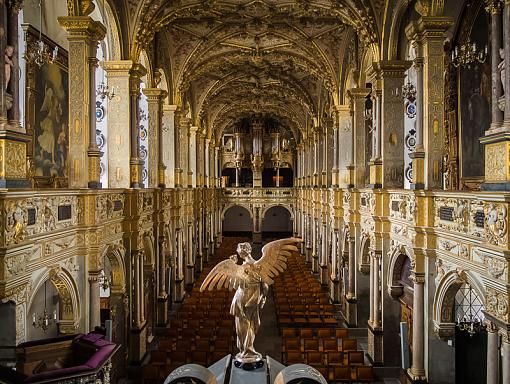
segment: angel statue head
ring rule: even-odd
[[[237,291],[233,298],[230,310],[231,315],[235,316],[235,321],[239,353],[235,355],[234,366],[248,370],[261,367],[263,363],[262,355],[254,349],[254,339],[260,324],[259,313],[265,302],[269,287],[274,282],[273,278],[285,270],[287,258],[294,252],[298,251],[297,244],[303,241],[299,238],[287,238],[268,243],[262,249],[262,257],[258,260],[253,260],[251,256],[252,247],[248,242],[238,243],[237,252],[243,263],[238,263],[238,257],[234,255],[216,265],[209,273],[200,287],[200,291],[226,288]]]
[[[247,255],[251,255],[252,248],[251,247],[250,243],[246,242],[242,242],[244,243],[238,243],[237,249],[237,253],[244,259],[245,256]]]

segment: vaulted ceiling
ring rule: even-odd
[[[214,0],[144,1],[126,0],[129,12],[137,16],[130,26],[140,48],[154,41],[156,65],[162,67],[170,80],[172,97],[175,103],[190,107],[196,124],[204,126],[217,135],[247,117],[257,114],[276,119],[298,138],[312,126],[319,126],[330,119],[331,106],[339,103],[341,85],[349,69],[358,66],[360,52],[377,40],[377,26],[373,3],[384,3],[384,1],[354,0]]]

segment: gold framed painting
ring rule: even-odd
[[[38,30],[27,24],[23,24],[27,49],[26,70],[26,87],[25,98],[26,108],[25,125],[31,140],[27,149],[27,155],[30,165],[29,171],[34,187],[47,188],[68,187],[69,120],[68,52],[44,35],[40,35]],[[53,59],[53,52],[58,48],[53,60],[39,64],[31,56],[30,47],[36,48],[39,35],[46,47],[48,55]]]

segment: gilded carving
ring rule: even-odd
[[[508,296],[506,293],[498,291],[491,287],[487,287],[486,300],[486,309],[489,313],[506,322],[508,321]]]
[[[7,279],[11,278],[26,272],[29,260],[30,260],[30,252],[25,252],[20,254],[8,257],[7,256],[4,260],[6,270],[5,277]]]
[[[508,226],[507,209],[505,205],[496,203],[488,203],[485,208],[485,236],[487,241],[491,244],[502,246],[506,245],[508,241]]]

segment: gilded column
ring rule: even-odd
[[[69,187],[74,188],[88,187],[95,188],[100,188],[100,152],[96,143],[95,117],[96,99],[95,71],[97,64],[96,54],[98,42],[103,39],[106,33],[106,28],[98,21],[94,21],[90,16],[63,16],[58,18],[58,23],[68,32],[69,50],[69,149],[68,162],[70,171],[69,176]]]
[[[130,134],[131,138],[130,159],[130,186],[133,188],[143,188],[142,175],[143,161],[140,156],[140,135],[139,131],[140,119],[140,109],[139,105],[140,95],[140,87],[141,79],[147,72],[145,68],[139,63],[135,63],[130,70],[130,85],[129,89],[130,101]]]
[[[165,176],[166,167],[164,161],[163,130],[162,124],[163,106],[163,99],[167,96],[167,92],[158,88],[144,88],[142,91],[147,98],[148,110],[148,146],[149,146],[148,183],[147,188],[164,187],[166,183]]]
[[[175,115],[174,120],[174,147],[173,145],[174,153],[174,181],[175,187],[182,188],[184,184],[183,175],[183,169],[182,156],[181,152],[185,149],[181,147],[187,143],[184,139],[184,129],[180,126],[183,121],[180,111],[178,114],[175,109],[174,111]],[[186,182],[187,185],[187,179]]]
[[[196,162],[197,162],[196,166],[197,174],[196,179],[196,183],[198,187],[204,187],[204,155],[205,149],[204,144],[205,138],[203,132],[197,131],[197,137],[196,144],[197,142],[196,157]]]
[[[106,72],[109,88],[115,90],[115,97],[108,101],[107,137],[108,153],[108,184],[110,188],[130,188],[130,154],[131,140],[130,135],[126,132],[130,124],[130,70],[134,63],[130,60],[123,60],[121,61],[105,61],[100,64]]]
[[[198,127],[192,125],[189,130],[188,139],[189,156],[188,161],[188,187],[197,187],[197,135]]]
[[[369,159],[365,159],[366,149],[366,130],[365,125],[366,123],[364,114],[365,110],[365,106],[366,96],[370,94],[370,88],[353,88],[347,92],[351,97],[353,112],[353,144],[354,186],[359,188],[365,186],[365,177],[366,163]]]
[[[356,299],[355,284],[355,274],[356,270],[355,259],[355,238],[349,235],[348,240],[349,253],[348,260],[348,291],[346,297],[348,301],[352,301]]]
[[[496,325],[488,321],[487,330],[487,384],[498,384],[500,375],[499,374],[499,363],[500,359],[499,342],[499,338],[498,329]]]
[[[335,108],[338,115],[338,131],[339,139],[338,162],[339,186],[342,188],[346,188],[351,184],[350,179],[350,172],[349,168],[352,162],[352,130],[351,117],[349,105],[337,105]]]
[[[414,380],[425,380],[425,316],[424,311],[425,307],[424,300],[424,292],[425,274],[423,273],[413,272],[412,279],[414,283],[413,297],[413,301],[412,350],[412,365],[409,371],[410,376]]]
[[[417,41],[417,47],[422,49],[418,53],[418,57],[423,57],[422,101],[418,101],[418,108],[422,104],[422,121],[423,131],[422,140],[425,154],[424,163],[424,186],[429,189],[437,189],[442,187],[441,165],[443,158],[443,144],[444,140],[443,121],[444,85],[444,47],[445,33],[453,23],[453,19],[445,16],[423,16],[410,27],[406,28],[409,33],[413,31]],[[419,151],[415,156],[418,164],[421,162]],[[412,182],[421,188],[420,179]],[[413,177],[415,172],[413,159]],[[417,75],[421,75],[418,70]]]
[[[338,164],[339,150],[338,129],[338,116],[335,116],[335,122],[333,126],[333,157],[332,180],[332,186],[334,187],[338,187],[339,183]],[[337,115],[337,113],[335,110],[335,115]]]

